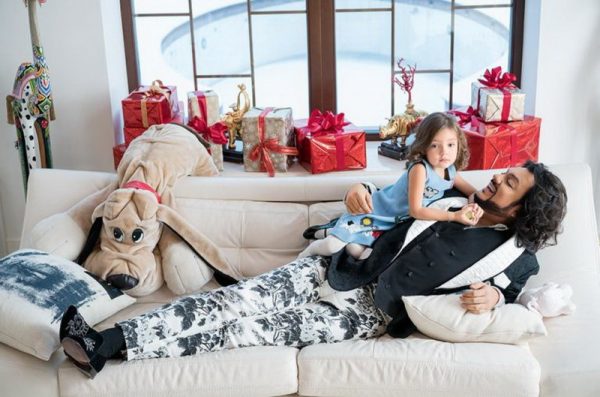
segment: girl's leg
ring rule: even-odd
[[[298,258],[304,258],[309,256],[318,255],[330,256],[335,253],[342,249],[346,244],[345,242],[332,235],[331,235],[323,239],[317,240],[310,243],[308,247],[298,255]]]
[[[325,279],[326,264],[323,258],[317,257],[300,259],[252,279],[244,280],[236,284],[192,296],[183,297],[160,308],[129,320],[118,323],[124,334],[128,351],[138,349],[153,351],[174,341],[199,334],[204,330],[213,330],[243,318],[264,315],[315,302],[319,299],[321,287]]]
[[[301,347],[318,343],[331,343],[354,339],[364,339],[384,334],[389,317],[374,306],[373,295],[374,287],[371,285],[350,291],[335,293],[322,300],[302,306],[262,315],[241,318],[221,324],[213,329],[174,339],[162,344],[153,346],[146,345],[133,330],[126,334],[128,359],[138,359],[162,357],[175,357],[242,347],[257,346],[286,346]]]

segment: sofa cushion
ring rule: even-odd
[[[503,305],[493,310],[478,314],[468,312],[461,306],[460,294],[450,294],[446,295],[418,296],[407,296],[402,298],[409,316],[419,331],[428,336],[442,341],[455,342],[519,343],[535,337],[543,336],[547,334],[542,318],[539,314],[529,310],[521,304],[509,304]]]
[[[190,198],[177,199],[177,209],[191,223],[210,238],[222,251],[231,265],[238,268],[242,275],[249,277],[254,276],[283,265],[293,260],[307,243],[302,236],[302,232],[308,227],[307,220],[308,207],[304,204],[292,203],[260,202],[232,200],[206,200]]]
[[[80,373],[71,363],[65,362],[59,369],[59,378],[60,396],[65,397],[95,397],[116,396],[139,397],[156,396],[186,397],[191,395],[204,396],[268,396],[283,395],[295,393],[298,387],[298,373],[296,363],[297,349],[288,347],[252,347],[178,358],[170,358],[139,360],[127,362],[109,361],[101,372],[91,381]]]
[[[405,339],[394,339],[386,335],[376,339],[344,342],[336,344],[310,346],[301,350],[298,358],[299,376],[299,394],[314,396],[384,396],[388,395],[417,396],[473,395],[488,396],[537,396],[540,368],[538,363],[526,348],[522,346],[485,343],[470,343],[456,344],[431,340],[417,334]]]

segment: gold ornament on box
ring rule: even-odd
[[[242,142],[241,132],[242,120],[243,116],[251,107],[250,99],[244,84],[239,84],[238,87],[239,90],[236,103],[230,105],[231,111],[227,112],[220,120],[227,126],[228,132],[228,142],[223,149],[223,157],[225,161],[240,163],[243,163],[243,149],[237,147],[237,142]]]
[[[401,79],[394,77],[393,82],[399,86],[401,90],[408,94],[408,101],[405,112],[399,115],[395,115],[389,119],[386,125],[380,127],[379,136],[384,139],[391,138],[391,143],[384,142],[378,148],[378,153],[384,156],[393,158],[399,160],[405,159],[408,153],[408,147],[405,142],[407,138],[413,129],[427,113],[422,111],[415,110],[412,100],[412,91],[414,84],[414,77],[416,70],[416,65],[412,66],[408,65],[407,67],[403,65],[404,59],[400,58],[396,64],[400,70],[400,75]]]

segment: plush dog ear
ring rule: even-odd
[[[176,234],[210,267],[215,271],[215,278],[220,282],[226,284],[230,284],[243,278],[237,269],[230,265],[221,252],[210,239],[191,225],[178,213],[170,207],[160,204],[157,213],[157,219],[168,227]]]
[[[79,255],[75,262],[83,266],[85,261],[93,250],[100,236],[101,231],[102,227],[102,217],[97,217],[94,221],[90,230],[86,241]]]

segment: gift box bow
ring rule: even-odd
[[[161,80],[154,80],[149,87],[145,90],[137,90],[131,93],[130,97],[134,99],[142,99],[142,100],[154,97],[157,97],[158,100],[164,97],[168,100],[170,100],[171,92],[168,88],[164,86]]]
[[[203,92],[197,92],[196,96],[202,117],[194,116],[189,120],[188,125],[204,137],[208,141],[215,144],[224,144],[228,142],[228,140],[224,132],[228,130],[227,125],[219,121],[208,127],[207,118],[208,120],[206,97]]]
[[[517,79],[515,75],[509,72],[502,73],[502,69],[501,66],[498,66],[491,69],[492,70],[487,69],[485,70],[483,78],[478,80],[480,83],[489,88],[506,89],[513,89],[517,87],[513,84]]]
[[[314,109],[309,116],[307,127],[312,134],[324,134],[329,133],[338,134],[342,132],[344,127],[350,124],[344,120],[345,113],[340,113],[337,115],[330,111],[323,113],[319,109]]]
[[[508,121],[510,113],[511,101],[512,95],[511,90],[518,88],[512,83],[517,80],[514,74],[507,72],[502,73],[502,68],[498,66],[490,70],[486,69],[483,78],[478,80],[485,88],[495,89],[499,89],[503,96],[502,102],[501,121]],[[481,90],[483,87],[480,87],[478,91],[477,103],[477,107],[479,110],[481,98]]]
[[[266,108],[258,115],[258,134],[259,142],[250,150],[249,155],[250,160],[255,161],[260,160],[261,166],[265,168],[269,176],[273,177],[275,173],[273,162],[269,154],[271,152],[289,155],[298,155],[298,150],[294,147],[285,146],[278,143],[278,139],[277,137],[265,139],[265,118],[274,108]]]
[[[477,110],[470,106],[464,112],[460,110],[450,110],[448,113],[455,115],[458,118],[457,123],[462,127],[470,122],[473,127],[477,127],[482,120]]]

